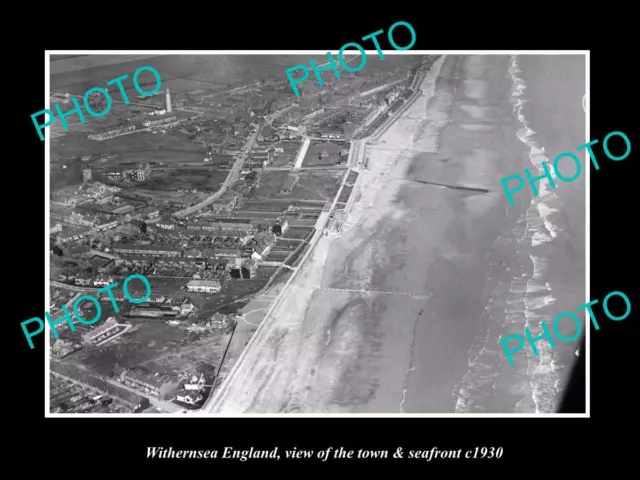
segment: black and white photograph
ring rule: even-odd
[[[590,161],[584,146],[589,140],[589,51],[442,52],[385,50],[383,54],[347,49],[338,64],[324,52],[140,52],[125,54],[47,51],[46,114],[34,118],[34,140],[43,135],[47,161],[47,259],[49,320],[43,322],[46,342],[46,416],[339,416],[557,416],[575,362],[589,354],[589,316],[583,307],[588,301],[587,187]],[[579,325],[566,318],[554,331],[551,321],[563,312],[576,312]],[[582,171],[568,157],[557,166],[553,161],[563,151],[577,155]],[[611,139],[611,152],[624,151],[623,141]]]

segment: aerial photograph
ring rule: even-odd
[[[60,321],[48,337],[47,405],[49,414],[329,414],[556,414],[580,351],[580,339],[551,345],[545,339],[514,354],[511,365],[499,340],[528,330],[534,338],[543,334],[541,323],[585,303],[586,174],[571,183],[537,180],[538,196],[526,184],[510,206],[500,181],[527,169],[535,178],[544,175],[542,164],[562,152],[574,152],[586,142],[587,57],[583,54],[437,54],[385,51],[384,60],[369,52],[365,67],[355,72],[338,65],[339,76],[329,67],[297,84],[297,96],[285,71],[296,65],[327,64],[327,54],[144,54],[51,54],[49,58],[50,111],[61,112],[44,132],[49,146],[49,314]],[[142,303],[131,303],[122,288],[125,279],[136,274],[147,278],[152,292]],[[92,324],[60,320],[81,296],[97,296],[101,308],[86,300],[77,311]],[[133,281],[127,287],[135,299],[146,296],[144,284]]]

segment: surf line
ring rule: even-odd
[[[569,183],[577,179],[580,175],[582,171],[582,166],[578,156],[570,152],[562,152],[555,157],[552,167],[556,177],[562,182]],[[608,134],[604,139],[602,145],[604,151],[608,158],[614,161],[621,161],[628,157],[631,152],[631,143],[627,135],[619,131],[615,131]],[[511,206],[515,205],[512,194],[522,190],[524,186],[524,180],[521,174],[515,174],[503,178],[500,182],[508,201]],[[549,168],[548,162],[542,162],[541,165],[544,174],[534,178],[528,168],[524,172],[535,197],[540,195],[536,183],[546,178],[552,190],[556,187],[552,173]],[[626,152],[619,156],[613,155],[609,149],[608,144],[609,140],[615,136],[621,137],[624,141],[626,145]],[[576,165],[576,172],[571,176],[564,176],[559,169],[559,161],[565,157],[570,157]],[[575,148],[577,150],[586,149],[593,165],[596,171],[600,169],[600,166],[593,151],[592,146],[598,144],[600,140],[596,139]],[[518,180],[519,183],[513,188],[508,188],[508,181],[514,179]]]
[[[556,345],[552,336],[551,331],[545,322],[541,322],[540,325],[544,333],[536,337],[532,337],[531,332],[528,327],[524,329],[524,337],[519,334],[515,334],[504,337],[500,340],[501,347],[505,353],[510,365],[515,366],[512,355],[524,348],[526,338],[535,356],[539,356],[539,350],[535,347],[535,343],[545,339],[549,342],[551,349],[555,349]],[[553,320],[553,330],[557,338],[564,343],[569,343],[578,339],[582,331],[582,325],[580,320],[576,314],[572,312],[562,312]],[[627,295],[620,291],[613,291],[606,296],[603,301],[602,306],[605,313],[608,318],[614,321],[621,321],[627,318],[631,312],[631,303]],[[620,316],[616,316],[611,313],[608,307],[608,302],[614,295],[622,298],[626,306],[626,312]],[[560,321],[565,317],[570,317],[577,326],[575,334],[570,337],[566,337],[558,328]],[[591,307],[600,301],[596,299],[577,307],[576,310],[585,309],[589,314],[589,316],[596,330],[601,328]],[[507,342],[514,339],[519,343],[513,348],[507,348]]]

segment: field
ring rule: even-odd
[[[251,199],[255,200],[262,199],[272,198],[297,200],[301,199],[318,200],[331,200],[336,193],[339,187],[340,180],[344,174],[342,171],[320,171],[316,172],[303,172],[295,174],[299,179],[291,194],[282,194],[278,193],[284,181],[290,174],[287,172],[267,172],[259,187],[255,188],[251,193]]]
[[[142,184],[142,188],[154,190],[167,190],[176,191],[180,189],[196,189],[200,192],[216,192],[227,176],[227,172],[222,172],[212,169],[175,169],[161,176],[153,176]]]
[[[291,161],[292,165],[295,160],[297,154],[303,142],[281,142],[278,146],[283,148],[283,153],[277,153],[273,160],[272,165],[274,167],[281,167],[286,165]]]
[[[321,200],[332,201],[339,188],[341,180],[344,174],[342,171],[321,171],[313,172],[305,172],[299,175],[300,179],[290,196],[297,199],[306,198],[310,200]]]
[[[342,149],[348,150],[350,146],[348,142],[342,142],[340,143],[334,142],[312,141],[303,160],[303,166],[334,165],[338,164],[340,161],[340,153]],[[320,155],[325,152],[330,155],[322,157]]]
[[[69,362],[87,367],[92,371],[100,375],[110,375],[117,364],[127,368],[154,362],[158,372],[166,373],[167,360],[171,358],[172,367],[178,370],[192,367],[189,359],[191,355],[197,352],[199,361],[209,365],[214,364],[219,353],[225,349],[228,336],[218,333],[206,333],[190,332],[185,329],[169,325],[163,320],[155,319],[141,321],[137,320],[126,320],[134,326],[124,335],[115,339],[101,347],[93,348],[85,348],[69,357]],[[177,362],[183,355],[185,359],[181,362]],[[152,365],[146,365],[148,369]]]
[[[205,153],[189,140],[187,135],[178,131],[171,131],[164,134],[154,135],[148,132],[142,132],[130,135],[126,135],[100,142],[82,139],[80,135],[70,135],[65,138],[74,140],[70,142],[62,139],[52,140],[51,191],[80,183],[82,179],[82,167],[91,166],[96,172],[93,177],[98,176],[99,169],[114,167],[126,169],[134,168],[141,164],[156,162],[156,167],[152,171],[151,180],[141,184],[135,183],[136,190],[142,188],[174,190],[188,188],[214,192],[227,176],[227,172],[215,170],[215,166],[204,162]],[[110,154],[112,158],[106,161],[83,162],[69,159],[73,156],[81,156],[91,154]],[[224,162],[226,167],[233,157],[228,156],[215,156],[216,161]],[[170,168],[177,167],[183,163],[195,163],[202,168]]]
[[[86,112],[81,98],[77,101],[82,107],[85,123],[81,122],[77,113],[64,118],[69,128],[65,131],[62,124],[56,113],[56,120],[45,130],[65,135],[55,139],[52,145],[66,144],[72,138],[76,142],[79,133],[92,134],[104,132],[131,125],[135,125],[138,130],[145,128],[141,125],[142,117],[133,110],[138,109],[142,112],[151,111],[152,105],[148,108],[138,105],[126,105],[122,103],[113,103],[107,114],[102,117],[95,117]],[[179,120],[194,117],[196,113],[173,111],[174,112],[156,119],[175,117]],[[60,103],[61,112],[68,112],[74,109],[73,103]],[[100,142],[86,139],[91,144],[110,143],[113,139],[105,140]],[[95,111],[102,111],[103,107],[95,107]],[[130,134],[123,137],[142,134],[139,132]],[[38,121],[43,122],[45,117],[40,117]],[[129,117],[132,123],[125,123]],[[55,111],[53,103],[50,108]],[[154,116],[149,118],[154,121]],[[149,135],[158,136],[151,133]]]
[[[137,160],[142,162],[155,160],[155,156],[145,158],[144,151],[161,151],[166,148],[169,152],[177,147],[182,151],[197,152],[196,144],[188,140],[188,135],[177,130],[172,130],[164,134],[154,134],[149,131],[142,131],[101,141],[96,141],[83,138],[79,133],[82,129],[83,125],[76,127],[71,126],[68,134],[64,137],[51,140],[51,161],[61,158],[94,154],[126,154],[139,149],[143,156]],[[197,161],[202,161],[205,153],[201,150]],[[99,130],[92,127],[90,131]],[[153,143],[153,148],[148,147]]]

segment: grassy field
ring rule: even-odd
[[[277,193],[290,173],[286,172],[278,172],[266,172],[259,186],[254,189],[250,194],[250,199],[255,198],[282,198],[286,196]]]
[[[308,149],[302,164],[303,166],[318,165],[334,165],[340,163],[340,153],[342,149],[349,149],[349,143],[346,142],[342,144],[331,142],[312,141]],[[329,153],[329,156],[321,157],[319,159],[319,155],[324,152]]]
[[[298,182],[290,194],[282,194],[278,193],[285,179],[291,174],[288,172],[268,172],[265,176],[259,187],[253,190],[250,198],[257,200],[271,198],[298,200],[306,199],[311,200],[327,200],[332,199],[337,192],[342,177],[344,173],[340,171],[318,171],[316,172],[304,172],[294,174],[299,178]]]
[[[99,142],[83,139],[76,133],[71,133],[65,137],[52,140],[51,157],[51,187],[54,191],[69,185],[76,185],[82,182],[82,168],[88,166],[104,168],[113,167],[132,168],[137,165],[152,162],[163,162],[162,168],[189,162],[201,164],[203,169],[168,170],[172,184],[170,189],[186,188],[216,188],[226,177],[227,173],[213,170],[213,165],[204,163],[205,152],[198,149],[194,143],[189,141],[187,135],[178,131],[171,131],[164,134],[154,134],[143,132],[122,136]],[[69,159],[74,156],[81,156],[91,154],[113,155],[107,162],[84,162]],[[155,184],[163,184],[162,177],[157,181],[152,180],[150,184],[152,188],[163,188]],[[184,173],[185,185],[179,186],[177,182]],[[195,176],[193,187],[189,182],[188,176]],[[219,156],[220,161],[228,161],[229,156]],[[177,177],[172,175],[179,172]],[[62,168],[63,163],[67,168]]]
[[[296,199],[303,199],[306,197],[311,200],[324,200],[331,201],[339,189],[340,183],[344,173],[340,171],[326,171],[324,172],[305,172],[300,175],[300,179],[290,196]]]
[[[218,350],[224,348],[224,336],[215,333],[206,335],[187,331],[168,324],[159,319],[142,321],[136,320],[126,320],[134,325],[127,333],[109,342],[102,347],[92,348],[86,348],[72,355],[69,359],[72,363],[83,365],[101,375],[110,375],[116,364],[129,368],[150,362],[157,362],[170,358],[174,360],[181,356],[181,352],[197,350],[199,346],[206,346],[207,352],[211,346]],[[213,363],[216,353],[213,358],[202,357],[202,350],[198,356],[202,362],[208,360]],[[173,368],[180,368],[179,364],[173,361]]]
[[[65,136],[51,140],[51,160],[62,158],[94,154],[125,154],[132,151],[149,149],[152,144],[154,149],[160,151],[165,148],[178,148],[193,152],[197,151],[196,145],[188,140],[188,135],[174,129],[164,134],[154,134],[148,131],[142,131],[101,141],[96,141],[82,138],[79,132],[82,126],[70,128],[69,133]],[[203,161],[204,155],[202,152],[199,156],[199,161]],[[140,161],[153,160],[153,158],[144,159]]]
[[[168,190],[175,191],[179,189],[196,189],[200,192],[215,192],[227,177],[227,172],[210,169],[177,169],[168,172],[161,176],[151,178],[143,183],[143,188],[155,190]]]

